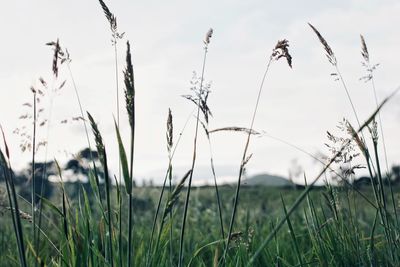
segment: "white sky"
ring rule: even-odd
[[[358,80],[364,73],[361,63],[359,33],[365,35],[372,62],[381,64],[375,73],[378,95],[381,99],[400,85],[398,71],[400,36],[397,28],[400,23],[400,3],[396,1],[261,1],[121,1],[106,1],[117,18],[119,30],[131,41],[136,81],[137,116],[137,134],[135,158],[135,170],[138,177],[156,178],[162,174],[168,164],[165,140],[165,127],[168,108],[173,110],[175,134],[181,129],[194,106],[179,96],[188,93],[192,72],[201,70],[204,35],[211,26],[214,30],[209,50],[205,79],[212,82],[209,104],[214,116],[211,121],[211,128],[230,126],[248,126],[261,77],[271,51],[277,40],[285,38],[290,42],[290,52],[293,57],[293,70],[289,69],[284,61],[274,63],[267,78],[255,127],[294,144],[312,153],[325,152],[326,130],[334,131],[338,121],[347,117],[356,124],[343,88],[329,76],[332,70],[316,37],[308,26],[307,21],[315,25],[333,48],[361,120],[371,114],[375,107],[371,86]],[[72,58],[71,66],[85,110],[89,110],[99,123],[109,154],[111,169],[116,170],[118,161],[112,115],[116,113],[115,99],[114,57],[108,24],[97,1],[66,1],[39,0],[35,1],[3,1],[0,11],[0,30],[2,37],[0,53],[0,122],[5,130],[12,155],[13,166],[17,169],[26,165],[31,154],[19,151],[20,139],[11,132],[24,124],[18,117],[29,110],[21,105],[31,99],[30,85],[39,85],[37,79],[42,76],[51,86],[53,78],[51,73],[52,51],[45,43],[59,38],[61,45],[69,50]],[[66,160],[65,152],[76,153],[87,144],[81,123],[61,125],[60,120],[79,115],[77,103],[66,68],[61,67],[59,83],[66,77],[68,83],[54,98],[49,140],[48,159]],[[267,137],[252,139],[250,150],[254,154],[248,166],[250,173],[266,172],[286,176],[294,158],[304,169],[311,178],[318,169],[310,158],[292,148]],[[245,139],[243,134],[220,133],[213,136],[213,147],[217,173],[226,180],[237,174]],[[382,117],[390,164],[400,163],[400,94],[383,109]],[[194,122],[192,120],[183,136],[174,161],[179,175],[190,168]],[[202,134],[199,141],[197,178],[203,179],[208,177],[209,152],[206,140]],[[125,42],[118,45],[120,71],[125,63]],[[128,147],[128,122],[123,116],[122,130]],[[43,138],[47,134],[45,128],[37,134]],[[44,149],[40,149],[38,157],[44,158]],[[49,112],[48,103],[42,103]],[[120,111],[125,114],[123,103]]]

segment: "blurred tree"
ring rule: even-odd
[[[392,175],[394,176],[393,179],[396,184],[400,183],[400,165],[394,165],[392,168]]]
[[[35,177],[36,177],[34,186],[36,194],[34,199],[35,203],[38,203],[41,196],[45,198],[50,198],[52,194],[54,188],[53,184],[49,181],[48,177],[57,174],[55,163],[56,162],[52,161],[47,163],[39,162],[35,163]],[[29,164],[27,168],[18,173],[15,177],[16,184],[20,186],[19,194],[24,198],[31,201],[32,165],[33,164]]]

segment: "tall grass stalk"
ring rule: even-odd
[[[134,152],[135,130],[135,94],[134,75],[130,45],[129,41],[127,42],[126,63],[126,68],[124,72],[125,94],[126,103],[126,107],[129,119],[130,129],[131,129],[130,136],[130,164],[129,177],[125,181],[125,185],[129,198],[128,223],[128,258],[127,262],[128,266],[131,266],[132,248],[132,240],[133,218],[133,206],[132,208],[133,202],[132,188],[133,186],[133,168]]]
[[[211,142],[209,126],[209,118],[212,114],[207,104],[208,97],[210,92],[207,85],[205,90],[199,90],[198,94],[200,106],[200,110],[203,112],[204,122],[197,118],[201,123],[203,127],[208,141],[210,157],[210,164],[214,182],[214,188],[215,190],[218,209],[220,229],[222,239],[226,238],[225,237],[223,220],[221,204],[219,191],[218,186],[215,169],[214,162],[212,146]],[[186,96],[188,99],[193,100],[190,96]]]
[[[361,36],[360,34],[361,44],[361,49],[362,49],[361,53],[364,60],[364,62],[362,62],[362,65],[365,66],[367,72],[366,76],[362,77],[361,80],[365,80],[366,82],[370,81],[376,107],[378,107],[379,103],[376,89],[374,76],[373,74],[376,68],[379,64],[371,65],[369,53],[365,40],[365,39],[362,34]],[[386,144],[384,134],[382,121],[381,116],[379,112],[378,117],[378,118],[380,130],[381,135],[386,167],[386,171],[389,172],[388,159],[387,155]]]
[[[110,10],[103,0],[98,0],[103,10],[104,15],[109,23],[112,38],[111,42],[114,49],[115,74],[116,96],[117,126],[120,127],[120,103],[119,99],[120,97],[119,88],[119,84],[118,53],[117,45],[119,40],[123,38],[124,33],[120,34],[118,31],[117,22],[117,18]],[[121,218],[122,214],[122,208],[123,200],[121,196],[118,198],[119,214],[120,217],[119,222],[119,265],[122,265],[122,222]],[[121,167],[118,167],[118,181],[121,185]],[[119,153],[118,156],[119,166],[121,166],[121,160]]]
[[[208,140],[210,155],[210,164],[213,176],[215,192],[216,193],[216,197],[218,208],[219,220],[221,233],[222,239],[225,239],[225,233],[224,228],[222,211],[221,200],[219,191],[218,186],[215,169],[213,155],[211,141],[210,136],[208,130],[208,124],[207,122],[206,129],[206,135]]]
[[[339,76],[335,79],[339,80],[342,84],[345,91],[350,104],[355,117],[359,127],[360,125],[360,121],[358,117],[357,112],[354,105],[351,97],[340,71],[339,72],[338,63],[336,57],[333,51],[326,40],[324,38],[316,28],[310,23],[308,23],[308,24],[317,36],[319,40],[323,46],[325,50],[327,58],[331,65],[335,68],[336,72],[331,74],[333,76]]]
[[[34,242],[33,247],[39,258],[39,253],[40,237],[41,231],[40,231],[42,223],[43,208],[42,201],[42,195],[44,191],[44,180],[47,179],[47,163],[48,151],[50,136],[50,131],[52,115],[53,111],[54,93],[56,90],[55,85],[55,81],[57,80],[59,72],[59,66],[62,61],[60,63],[60,58],[62,57],[63,53],[60,46],[59,39],[56,40],[58,41],[47,44],[54,46],[54,51],[52,63],[52,67],[53,77],[50,95],[49,110],[46,129],[46,142],[45,150],[44,163],[41,180],[39,200],[38,201],[38,225],[37,229],[36,238],[33,242]],[[64,83],[57,89],[61,89],[65,83]]]
[[[167,127],[166,136],[167,142],[168,160],[169,164],[168,169],[169,191],[168,198],[170,199],[172,195],[172,159],[173,137],[173,118],[171,110],[169,108],[167,122]],[[169,229],[169,235],[170,263],[172,267],[173,265],[173,210],[171,209],[169,213],[170,226]]]
[[[241,184],[241,180],[245,166],[246,159],[248,158],[247,153],[248,148],[250,143],[251,135],[251,130],[253,130],[254,123],[257,112],[262,91],[267,74],[273,58],[270,58],[267,64],[257,95],[256,102],[251,121],[249,129],[250,131],[247,136],[240,166],[238,178],[232,213],[229,226],[228,233],[225,245],[223,256],[223,262],[225,263],[231,237],[238,204]]]
[[[160,210],[165,190],[167,179],[172,178],[170,174],[172,174],[172,160],[173,160],[176,150],[179,144],[185,130],[187,126],[195,111],[195,108],[189,115],[186,120],[178,136],[176,143],[175,143],[168,161],[168,166],[171,166],[171,168],[169,167],[168,167],[164,177],[164,179],[157,205],[156,211],[153,219],[152,228],[150,236],[148,253],[147,258],[147,263],[146,265],[150,264],[150,255],[152,251],[153,241],[156,226],[158,217]],[[170,212],[172,214],[173,210],[172,208]],[[160,232],[161,234],[162,230],[160,227]],[[171,223],[171,229],[172,227],[172,221]]]
[[[222,215],[222,211],[219,192],[216,176],[211,142],[209,126],[209,120],[211,116],[212,118],[212,113],[207,103],[210,92],[209,88],[211,84],[207,83],[199,88],[197,88],[198,81],[196,80],[191,82],[192,86],[191,90],[192,90],[195,96],[189,95],[183,95],[183,97],[194,103],[196,106],[199,105],[200,110],[203,115],[204,122],[198,116],[197,119],[202,125],[206,136],[208,141],[210,157],[210,164],[214,182],[214,188],[216,192],[217,206],[218,204],[219,221],[222,239],[224,239],[224,229]],[[197,78],[195,73],[193,79]]]
[[[180,240],[179,256],[178,267],[181,267],[183,264],[184,251],[183,250],[184,242],[184,238],[186,223],[188,209],[192,182],[193,174],[196,160],[197,144],[198,128],[199,124],[199,120],[197,119],[195,126],[195,131],[193,143],[193,152],[191,170],[188,183],[187,192],[185,203],[181,229]],[[207,32],[204,44],[204,51],[202,68],[200,86],[200,90],[202,90],[207,55],[208,50],[208,46],[210,42],[210,38],[212,37],[213,30],[211,29]],[[196,118],[198,118],[199,118],[200,112],[201,99],[199,97],[198,101],[197,114]]]
[[[95,141],[100,160],[103,166],[104,172],[106,193],[107,211],[107,216],[106,220],[108,225],[108,236],[109,240],[108,249],[109,252],[108,257],[108,262],[112,267],[114,266],[113,249],[113,242],[112,219],[111,215],[112,211],[111,207],[110,182],[108,167],[106,150],[104,145],[102,137],[95,122],[93,118],[89,112],[87,112],[88,117],[91,124],[92,129],[95,139]]]
[[[356,109],[345,81],[343,77],[339,68],[337,59],[332,49],[328,43],[325,39],[320,33],[312,24],[308,23],[308,24],[317,36],[320,42],[324,48],[327,57],[330,64],[335,68],[335,72],[330,74],[335,77],[335,81],[340,81],[345,92],[350,105],[357,123],[358,127],[360,127],[360,121]],[[365,143],[365,152],[367,156],[366,158],[368,167],[372,178],[375,171],[374,165],[371,158],[369,156],[369,152],[368,147]],[[360,133],[365,141],[365,139],[363,132]],[[374,172],[371,172],[373,168]]]
[[[371,65],[370,57],[368,49],[366,43],[365,38],[360,34],[361,44],[361,54],[364,60],[362,63],[366,70],[366,75],[360,79],[366,82],[370,81],[374,97],[376,108],[378,105],[378,99],[374,76],[374,72],[379,64]],[[378,117],[379,125],[385,161],[386,173],[392,200],[393,210],[395,216],[397,227],[399,227],[399,221],[395,202],[395,198],[393,193],[391,177],[389,175],[389,170],[387,153],[386,146],[385,138],[381,116],[379,112]],[[377,151],[376,154],[377,156]]]
[[[224,250],[222,261],[225,263],[231,237],[233,229],[234,222],[236,215],[239,198],[240,189],[241,185],[241,180],[245,167],[246,163],[248,162],[249,158],[247,154],[248,149],[253,130],[255,120],[261,96],[265,81],[271,64],[275,60],[279,60],[282,56],[286,58],[289,66],[292,67],[291,57],[288,51],[288,47],[289,45],[287,40],[278,41],[278,42],[269,58],[268,62],[261,81],[258,92],[254,109],[252,116],[250,125],[245,144],[239,171],[237,184],[232,213],[230,221],[228,233]]]
[[[110,28],[112,37],[112,44],[114,48],[115,73],[116,90],[116,94],[117,124],[119,128],[120,118],[119,97],[119,81],[118,77],[119,73],[118,66],[118,55],[117,46],[118,40],[122,39],[124,34],[124,33],[120,34],[118,31],[117,24],[117,19],[113,13],[110,10],[103,0],[99,0],[99,2],[103,10],[104,14],[106,18],[109,23]]]

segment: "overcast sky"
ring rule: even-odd
[[[180,96],[189,93],[192,72],[201,70],[204,35],[211,26],[215,30],[210,44],[204,79],[212,82],[209,105],[214,115],[210,122],[211,128],[249,125],[258,88],[271,50],[279,39],[288,39],[293,60],[293,70],[284,61],[274,62],[267,77],[255,125],[255,130],[268,132],[313,154],[320,153],[329,154],[325,146],[327,130],[337,133],[336,126],[344,116],[356,124],[344,90],[330,75],[333,71],[318,40],[306,23],[310,22],[319,29],[333,49],[361,121],[374,111],[375,105],[371,85],[358,80],[366,73],[361,63],[359,34],[365,35],[372,63],[381,63],[374,75],[379,100],[391,93],[400,83],[398,72],[400,39],[400,3],[396,1],[363,1],[359,0],[311,1],[135,1],[105,1],[117,18],[119,32],[125,32],[124,40],[118,43],[119,69],[124,68],[125,40],[131,41],[136,82],[137,122],[135,161],[135,172],[138,177],[156,178],[163,173],[168,164],[165,137],[166,122],[168,107],[173,111],[175,135],[177,135],[195,106]],[[97,1],[70,0],[66,1],[39,0],[35,1],[3,1],[0,11],[0,26],[2,39],[0,53],[0,122],[6,132],[14,167],[19,170],[29,162],[30,152],[20,152],[21,137],[12,133],[15,128],[30,127],[29,121],[17,119],[31,110],[22,104],[31,102],[30,86],[40,87],[38,77],[43,77],[50,87],[58,86],[65,78],[67,82],[62,90],[53,95],[51,116],[49,98],[39,104],[45,108],[42,118],[51,118],[48,139],[48,159],[58,158],[61,162],[87,145],[82,122],[59,124],[62,120],[81,115],[67,69],[61,66],[58,81],[53,78],[51,70],[52,50],[44,44],[59,38],[62,47],[67,48],[72,57],[71,68],[82,100],[83,108],[94,116],[104,137],[112,170],[116,171],[118,162],[113,117],[116,113],[115,96],[114,56],[109,26]],[[249,173],[265,172],[287,176],[289,168],[295,164],[302,166],[309,177],[314,176],[318,168],[310,157],[280,142],[265,136],[252,139],[250,149],[253,156],[248,166]],[[246,136],[239,133],[220,133],[212,136],[214,158],[220,180],[229,179],[237,174]],[[396,95],[384,108],[381,115],[386,139],[389,165],[400,163],[400,95]],[[192,118],[185,131],[173,161],[178,171],[190,169],[194,122]],[[209,151],[205,137],[201,132],[197,162],[199,180],[208,177]],[[127,147],[129,125],[123,115],[121,126]],[[47,127],[41,127],[38,132],[39,140],[47,137]],[[45,149],[41,148],[37,157],[44,159]],[[119,73],[120,83],[122,89],[122,72]],[[121,113],[126,114],[122,104]]]

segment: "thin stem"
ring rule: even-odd
[[[123,255],[122,246],[123,248],[122,241],[122,210],[123,202],[122,193],[120,193],[118,197],[119,215],[119,230],[118,243],[119,261],[119,265],[122,266],[123,259]]]
[[[387,179],[388,179],[389,186],[391,194],[393,209],[396,220],[397,227],[399,227],[399,221],[398,217],[397,212],[394,195],[393,193],[391,177],[390,178],[389,172],[388,159],[387,154],[386,145],[383,128],[383,125],[380,113],[378,113],[378,117],[380,130],[382,139],[383,150],[384,154],[386,171],[388,175]],[[375,102],[377,108],[379,104],[378,100],[373,73],[371,71],[371,82],[374,95],[374,98]],[[371,69],[370,65],[368,65],[368,68]]]
[[[128,220],[128,265],[126,266],[131,266],[132,250],[132,220],[133,198],[132,194],[133,193],[129,194],[129,201]]]
[[[47,144],[45,148],[45,154],[44,163],[42,171],[41,183],[40,190],[40,195],[38,205],[39,212],[38,221],[37,235],[36,244],[35,246],[37,250],[40,250],[39,245],[41,231],[40,233],[39,229],[41,229],[42,217],[43,207],[42,202],[42,198],[44,190],[44,181],[47,177],[47,163],[48,149],[50,142],[50,128],[52,116],[53,106],[54,96],[53,92],[55,91],[55,84],[54,86],[55,80],[53,76],[52,86],[53,90],[51,91],[49,107],[49,112],[47,126],[46,132],[46,136]]]
[[[336,71],[342,84],[343,88],[344,88],[348,99],[351,106],[352,110],[357,122],[358,126],[360,127],[361,124],[360,123],[355,107],[349,92],[347,88],[347,86],[340,72],[337,64],[335,64]]]
[[[391,244],[393,238],[390,232],[389,233],[387,228],[389,228],[390,229],[388,225],[389,220],[387,215],[388,213],[386,204],[387,200],[386,199],[386,195],[384,190],[384,186],[382,177],[381,172],[379,159],[377,145],[377,141],[374,141],[374,148],[375,156],[377,167],[378,178],[379,184],[379,189],[381,196],[381,200],[383,204],[383,208],[385,221],[384,228],[385,228],[385,232],[387,235],[387,240],[389,244],[390,249],[390,255],[393,261],[394,257],[393,244]]]
[[[193,144],[193,153],[191,170],[189,178],[187,193],[185,202],[184,211],[182,222],[182,225],[180,239],[180,245],[179,256],[178,267],[181,267],[183,264],[183,247],[185,228],[189,202],[193,175],[196,159],[197,141],[199,121],[197,118],[196,122],[194,139]],[[200,85],[200,91],[202,90],[206,60],[208,45],[206,44],[204,48],[204,54],[202,70]],[[195,117],[199,118],[200,112],[200,103],[201,99],[200,96],[198,100],[197,111],[197,116]]]
[[[67,61],[67,66],[74,90],[77,100],[79,108],[81,115],[85,131],[87,143],[88,145],[90,158],[92,162],[92,166],[96,180],[96,185],[98,189],[100,188],[100,184],[98,178],[97,170],[93,155],[90,141],[89,134],[86,122],[86,116],[84,112],[83,111],[83,107],[79,94],[78,90],[72,71],[70,67],[70,63],[71,62]],[[102,208],[102,201],[101,194],[99,194],[100,207],[101,206]]]
[[[118,59],[117,44],[117,40],[115,34],[113,34],[113,38],[114,40],[113,44],[114,48],[115,70],[116,90],[116,94],[117,116],[117,125],[119,128],[120,124],[120,115],[119,94],[119,86],[118,71],[119,73],[118,66]],[[119,263],[122,267],[122,220],[119,220]],[[118,177],[119,183],[121,186],[121,161],[119,153],[118,156],[119,160]],[[122,196],[121,196],[118,201],[119,207],[119,215],[122,216]],[[128,263],[130,263],[130,245],[128,245]],[[131,241],[131,230],[129,227],[129,238],[128,243],[132,242]],[[129,209],[129,213],[128,218],[131,218],[131,209]],[[131,205],[131,200],[129,200],[129,205]],[[130,219],[129,220],[129,226],[131,226]],[[131,198],[131,196],[128,197]]]
[[[386,169],[387,172],[389,172],[388,160],[386,146],[385,139],[384,135],[383,126],[380,113],[378,113],[378,117],[380,128],[384,153]],[[375,84],[374,78],[372,74],[371,75],[371,82],[373,90],[376,107],[379,105],[378,100]]]
[[[223,221],[222,210],[220,196],[217,181],[216,176],[212,150],[211,141],[210,137],[208,133],[208,123],[207,125],[207,137],[209,145],[210,157],[210,161],[212,173],[213,174],[214,184],[216,195],[217,202],[218,206],[218,210],[220,222],[221,233],[222,239],[225,239],[225,234],[224,230]]]
[[[36,95],[36,91],[33,95],[33,130],[32,151],[32,180],[31,191],[32,217],[32,235],[35,253],[37,253],[36,240],[36,228],[35,230],[36,222],[36,209],[35,205],[36,191],[36,187],[35,189],[36,184],[35,165],[36,143],[36,136],[37,114],[37,108]],[[35,265],[37,265],[37,263],[35,260]]]
[[[169,230],[170,239],[169,243],[170,251],[170,265],[173,266],[173,228],[172,230],[173,224],[172,207],[169,213],[170,224],[170,228]],[[169,182],[169,198],[171,197],[172,189],[172,165],[170,162],[169,171],[169,176],[168,174]],[[169,161],[172,162],[171,155],[169,155]]]
[[[88,129],[86,123],[85,115],[81,101],[76,84],[70,66],[69,62],[68,61],[67,66],[70,76],[73,86],[74,90],[77,100],[79,107],[80,112],[83,119],[83,123],[85,131],[87,141],[90,152],[90,156],[93,161],[91,146]]]
[[[269,60],[261,82],[258,92],[255,106],[251,121],[247,138],[245,145],[241,163],[240,166],[237,185],[233,209],[230,222],[227,238],[223,255],[223,263],[225,263],[230,240],[231,238],[233,227],[234,222],[237,210],[238,203],[241,183],[241,179],[244,171],[245,163],[247,156],[247,152],[249,145],[254,124],[261,96],[262,91],[267,74],[272,61],[272,57]]]

